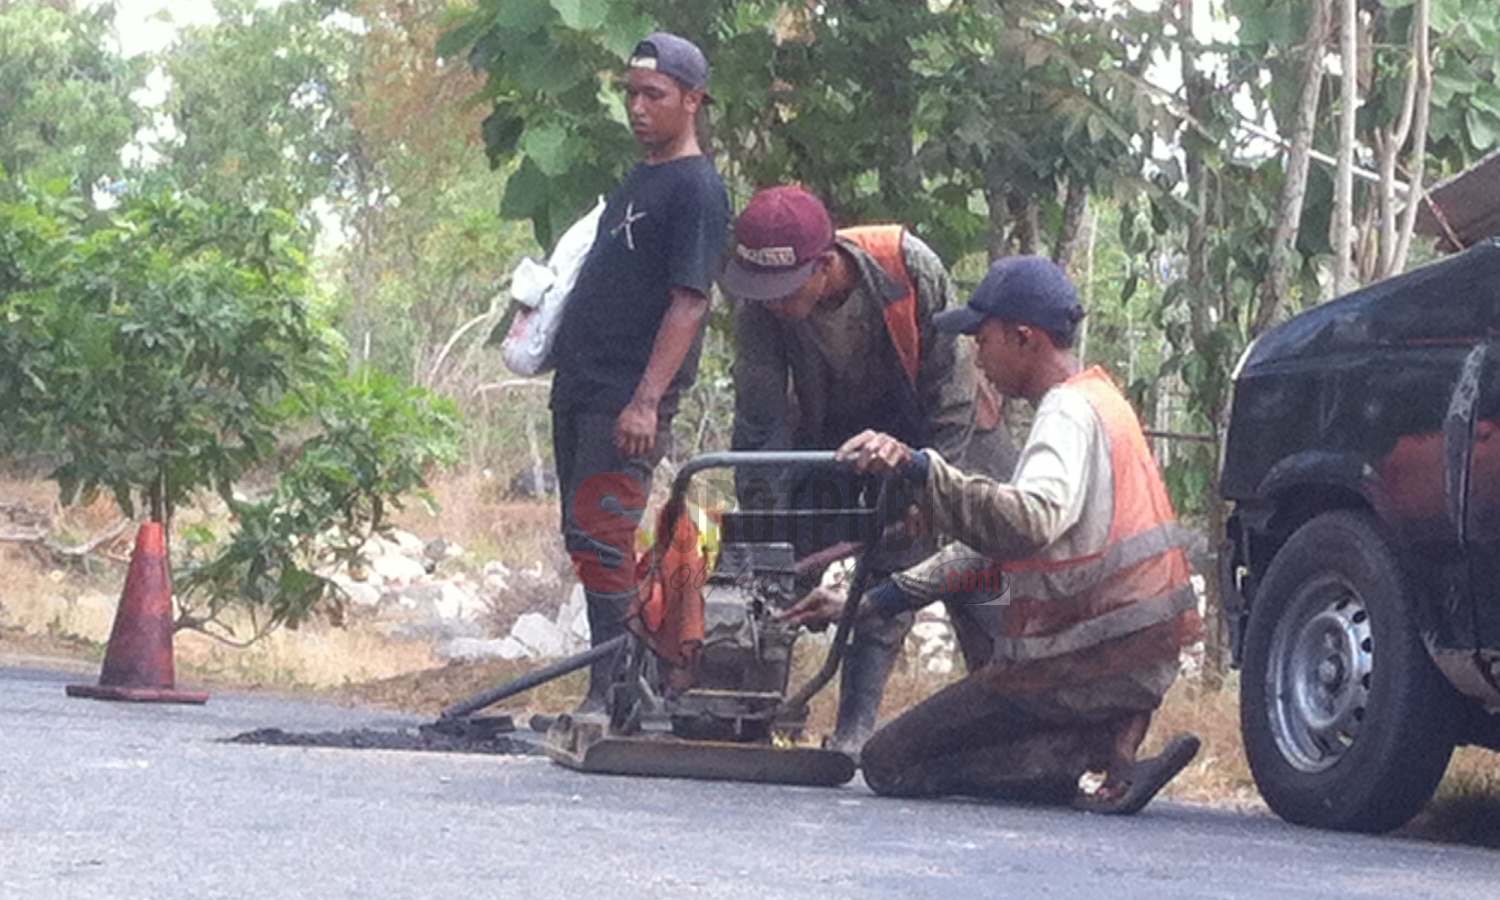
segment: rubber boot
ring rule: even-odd
[[[629,600],[619,596],[586,591],[587,613],[590,629],[590,646],[599,646],[625,633],[625,624],[629,609]],[[584,698],[574,710],[575,714],[601,714],[605,712],[609,688],[616,676],[618,654],[612,654],[593,663],[590,668],[589,686]]]
[[[828,743],[829,748],[857,757],[864,744],[874,732],[885,687],[915,618],[914,612],[887,617],[877,615],[863,616],[856,620],[850,646],[846,649],[842,665],[839,704],[835,731]]]

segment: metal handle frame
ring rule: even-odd
[[[730,451],[699,456],[684,464],[674,480],[667,504],[663,511],[662,527],[652,548],[652,566],[659,566],[684,507],[684,498],[694,475],[710,469],[760,465],[786,466],[791,465],[849,471],[848,462],[837,460],[834,453],[826,451],[768,451],[740,452]],[[781,712],[800,717],[808,703],[836,674],[851,636],[860,603],[871,579],[867,558],[870,547],[859,555],[844,608],[837,622],[833,640],[820,671],[780,706]],[[881,477],[874,507],[874,519],[871,533],[877,542],[884,535],[888,486],[892,476]]]

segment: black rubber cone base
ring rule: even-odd
[[[170,688],[155,688],[99,685],[67,685],[66,694],[71,697],[130,702],[142,702],[203,704],[207,702],[210,695],[206,692],[187,691]]]

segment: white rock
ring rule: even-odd
[[[954,662],[952,656],[931,656],[922,660],[923,670],[931,674],[940,675],[950,675],[954,670]]]
[[[441,618],[473,620],[485,612],[486,606],[481,600],[455,582],[438,582],[440,594],[435,601],[435,611]]]
[[[940,675],[950,674],[954,669],[957,650],[955,636],[949,623],[945,608],[939,604],[921,611],[909,635],[908,648],[925,672]]]
[[[435,562],[460,558],[466,554],[465,549],[459,545],[443,538],[437,538],[425,543],[423,549],[423,556]]]
[[[565,601],[559,609],[555,622],[558,629],[564,636],[569,652],[575,652],[589,645],[591,634],[587,613],[586,595],[582,584],[576,584]]]
[[[920,621],[915,623],[911,631],[912,636],[925,643],[940,642],[947,642],[951,636],[950,628],[946,623],[939,621]]]
[[[365,606],[373,606],[379,603],[383,593],[378,587],[362,581],[356,581],[348,576],[341,574],[334,574],[329,578],[344,594],[348,601],[355,604]]]
[[[526,647],[511,637],[496,639],[484,639],[459,637],[438,645],[433,652],[441,659],[474,659],[497,658],[508,660],[521,659],[527,656]]]
[[[393,529],[389,537],[403,554],[419,558],[425,554],[426,543],[422,539],[411,533],[400,529]]]
[[[370,564],[371,571],[382,580],[389,583],[409,583],[423,578],[427,574],[424,566],[419,560],[401,555],[387,553],[372,558]]]
[[[539,613],[527,613],[520,616],[512,628],[510,636],[527,647],[531,656],[541,658],[564,656],[566,644],[566,637],[554,623]]]
[[[819,586],[830,587],[849,584],[853,577],[854,563],[853,559],[843,559],[830,564],[825,570]]]

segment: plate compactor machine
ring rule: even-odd
[[[685,464],[673,480],[625,635],[450,707],[439,724],[462,731],[465,718],[492,704],[613,655],[616,661],[603,712],[566,714],[548,720],[544,749],[556,763],[584,772],[833,786],[850,781],[857,766],[850,755],[801,743],[809,699],[829,683],[839,668],[858,604],[870,578],[862,551],[884,532],[885,481],[875,482],[863,498],[834,509],[751,509],[722,512],[720,550],[712,567],[701,555],[698,529],[686,511],[691,478],[704,470],[764,467],[828,474],[830,484],[849,486],[854,480],[847,465],[822,452],[731,452],[701,456]],[[845,608],[820,671],[792,693],[790,679],[797,628],[786,626],[774,615],[796,603],[830,562],[859,552]]]

